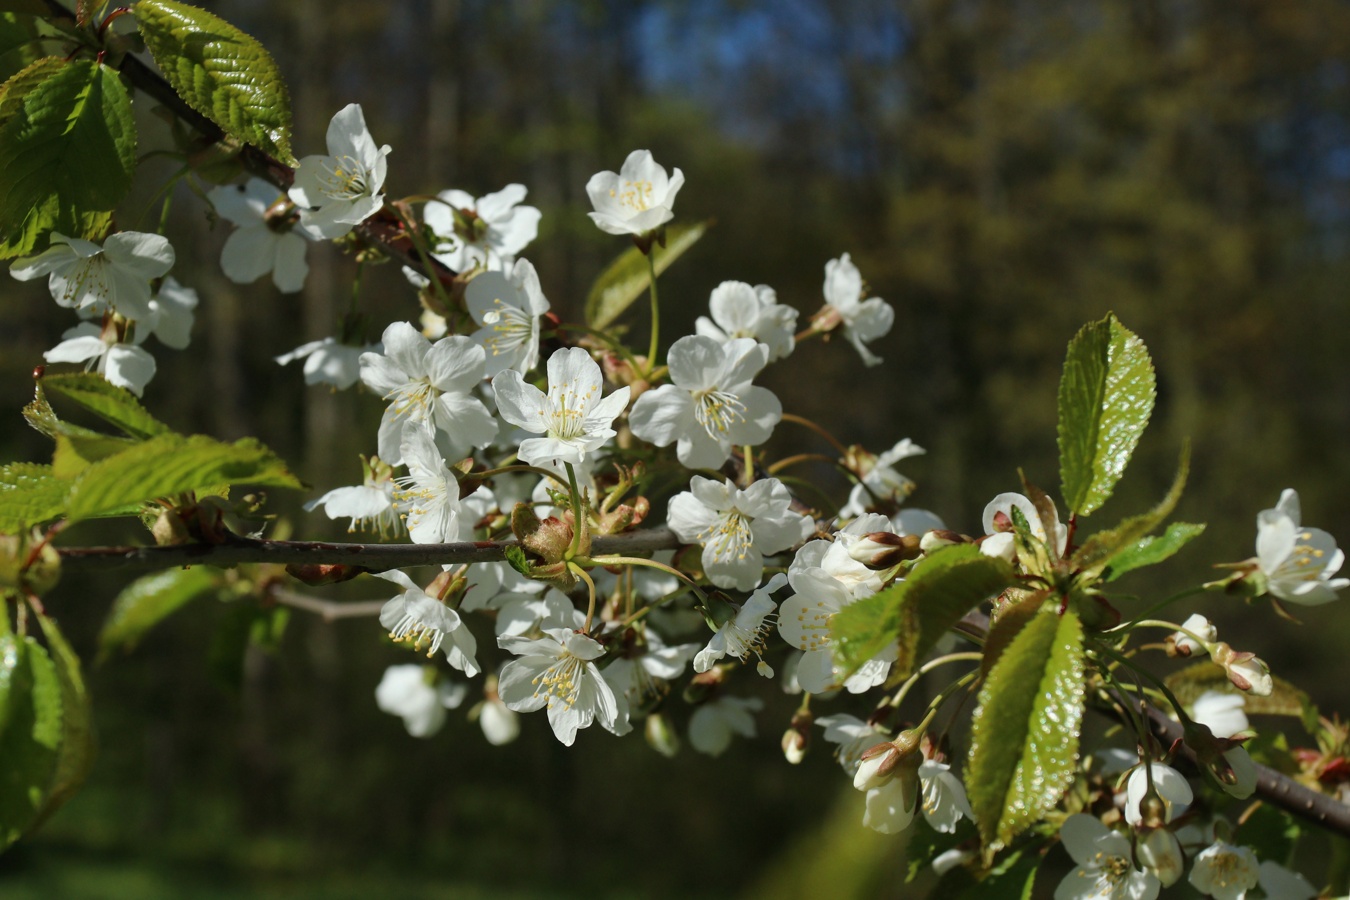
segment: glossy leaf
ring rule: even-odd
[[[631,247],[618,257],[599,277],[589,292],[585,305],[585,322],[590,328],[601,330],[608,328],[621,314],[647,290],[650,280],[647,258],[635,247]],[[688,250],[704,235],[710,223],[702,222],[686,225],[669,225],[666,230],[666,246],[653,245],[652,251],[655,268],[658,276]]]
[[[114,209],[129,190],[136,161],[136,133],[128,93],[115,70],[94,61],[77,59],[62,66],[27,92],[0,129],[0,234],[7,244],[0,255],[13,256],[32,251],[54,230],[70,236],[86,236],[102,215]]]
[[[129,651],[134,648],[147,631],[189,602],[218,588],[221,583],[221,572],[211,567],[195,566],[190,568],[166,570],[139,578],[121,591],[114,601],[99,637],[99,661],[105,660],[115,650]]]
[[[1105,575],[1105,581],[1113,581],[1129,571],[1161,563],[1176,553],[1192,540],[1204,532],[1206,525],[1176,522],[1170,525],[1161,535],[1143,538],[1113,556]]]
[[[1075,776],[1084,699],[1083,628],[1075,613],[1041,612],[1020,630],[987,675],[972,721],[971,744],[966,776],[967,793],[988,855],[1006,845],[1055,805]]]
[[[0,850],[14,842],[30,827],[42,810],[57,762],[62,730],[61,691],[56,669],[46,651],[30,638],[6,635],[0,637],[0,701],[5,709],[0,715],[0,761]]]
[[[205,436],[166,434],[136,445],[122,453],[92,464],[77,478],[68,497],[68,516],[72,519],[86,518],[119,510],[130,505],[198,490],[238,484],[300,488],[302,484],[271,451],[254,439],[244,439],[229,445]]]
[[[90,702],[81,671],[80,660],[68,643],[54,620],[45,615],[37,615],[38,620],[51,655],[60,692],[62,709],[62,731],[58,755],[46,798],[35,824],[39,824],[72,796],[84,781],[93,764],[95,753]]]
[[[1093,534],[1074,555],[1074,561],[1081,570],[1090,575],[1101,572],[1121,555],[1135,548],[1141,540],[1157,528],[1171,513],[1182,496],[1189,473],[1189,445],[1185,445],[1182,451],[1174,481],[1167,494],[1151,511],[1125,519],[1114,528]]]
[[[29,463],[14,463],[0,468],[0,533],[15,534],[61,515],[65,508],[65,497],[70,484],[53,474],[52,467]]]
[[[129,437],[142,439],[170,433],[171,429],[151,415],[136,396],[124,388],[113,385],[96,373],[82,373],[46,375],[39,381],[38,394],[40,400],[43,392],[69,399],[122,431]]]
[[[50,56],[29,61],[8,77],[0,87],[0,127],[7,122],[22,109],[24,97],[70,63],[62,57]],[[0,34],[0,40],[4,40],[8,53],[21,49],[20,41],[28,34],[19,24],[13,21],[14,16],[6,16],[1,20],[4,29]]]
[[[830,625],[836,663],[845,678],[891,643],[898,643],[899,655],[893,669],[894,677],[905,677],[932,646],[975,606],[1002,591],[1013,581],[1013,569],[1003,560],[981,555],[977,546],[966,544],[943,548],[928,556],[903,580],[869,598],[850,604],[832,617]]]
[[[1059,388],[1058,437],[1063,496],[1071,512],[1086,516],[1101,506],[1112,492],[1124,470],[1150,418],[1156,394],[1156,378],[1149,355],[1142,341],[1110,314],[1104,320],[1084,326],[1070,343]]]
[[[230,135],[255,146],[283,162],[294,164],[290,143],[292,121],[289,98],[280,70],[273,59],[258,41],[206,10],[173,0],[140,0],[133,8],[147,47],[166,78],[183,100]]]

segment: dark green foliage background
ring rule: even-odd
[[[544,213],[539,241],[527,251],[563,318],[578,316],[591,279],[623,246],[590,225],[584,181],[640,146],[688,176],[676,207],[682,221],[715,218],[714,231],[662,278],[666,341],[688,332],[722,279],[768,283],[807,316],[818,307],[824,262],[848,250],[876,292],[896,306],[896,329],[875,348],[887,362],[866,371],[847,344],[811,342],[763,378],[787,407],[877,451],[908,435],[930,452],[902,467],[921,484],[912,501],[971,531],[988,497],[1017,487],[1016,466],[1048,490],[1058,484],[1054,399],[1065,344],[1081,325],[1112,310],[1150,346],[1159,374],[1157,411],[1131,468],[1094,525],[1143,511],[1166,492],[1183,438],[1193,440],[1190,487],[1175,516],[1211,527],[1159,573],[1128,575],[1117,586],[1147,595],[1211,576],[1204,563],[1252,554],[1255,516],[1290,485],[1301,490],[1305,521],[1349,541],[1350,374],[1343,362],[1350,264],[1349,7],[1331,0],[1083,4],[858,0],[841,12],[828,3],[419,0],[403,4],[232,1],[205,4],[264,43],[291,86],[297,155],[320,151],[330,114],[360,101],[377,142],[389,144],[392,196],[460,187],[478,196],[519,180]],[[212,668],[210,648],[238,612],[210,601],[179,614],[136,651],[91,673],[102,754],[89,787],[32,840],[0,858],[0,892],[7,896],[368,896],[734,895],[759,890],[797,897],[824,881],[841,895],[897,895],[898,843],[861,831],[855,797],[821,748],[794,770],[775,748],[792,706],[773,689],[757,738],[713,763],[688,751],[669,763],[641,744],[587,731],[570,751],[558,746],[536,715],[517,744],[495,751],[459,713],[438,738],[416,742],[372,704],[383,666],[407,660],[368,621],[330,626],[296,613],[275,657],[252,650],[230,674]],[[298,368],[278,369],[271,357],[335,330],[355,265],[326,248],[310,248],[311,278],[299,297],[225,281],[216,262],[225,228],[209,229],[201,204],[180,186],[170,219],[180,278],[203,295],[191,352],[157,351],[160,371],[145,393],[150,410],[180,431],[262,439],[320,490],[357,479],[356,452],[370,452],[382,404],[367,395],[304,388]],[[1235,647],[1255,650],[1327,708],[1348,708],[1340,605],[1307,611],[1303,629],[1220,597],[1199,602]],[[28,372],[73,320],[36,285],[0,285],[0,446],[6,459],[43,460],[49,445],[21,422]],[[91,660],[97,629],[120,580],[68,578],[49,601],[78,650]],[[366,271],[361,303],[378,323],[415,315],[411,292],[393,265]],[[174,165],[148,161],[117,218],[120,228],[154,230],[160,208],[151,195]],[[275,493],[273,507],[294,517],[300,537],[342,537],[342,526],[298,511],[302,497]],[[135,96],[142,151],[168,139],[166,129]],[[92,543],[124,536],[106,523],[85,523],[69,539]],[[810,435],[782,425],[777,446],[813,445]],[[379,597],[387,591],[355,583],[333,595]],[[810,475],[841,497],[845,486],[825,469]],[[640,302],[630,323],[645,344]]]

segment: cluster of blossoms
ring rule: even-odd
[[[868,366],[882,362],[867,345],[891,330],[893,308],[871,295],[847,252],[826,263],[822,306],[797,334],[798,313],[767,286],[725,280],[710,292],[708,315],[660,356],[636,357],[610,335],[591,333],[579,340],[555,326],[539,275],[523,253],[539,231],[540,211],[522,204],[527,190],[516,183],[483,197],[449,189],[425,205],[431,255],[458,273],[453,292],[410,273],[433,316],[387,325],[377,344],[349,332],[305,344],[277,361],[304,360],[305,382],[362,387],[386,403],[361,484],[329,491],[308,505],[361,530],[423,544],[514,539],[505,562],[446,565],[425,585],[396,570],[379,575],[399,589],[379,614],[389,637],[439,663],[393,664],[376,689],[376,702],[417,737],[431,737],[469,697],[464,679],[482,677],[481,699],[469,711],[494,745],[516,739],[520,714],[544,710],[553,735],[567,746],[594,723],[616,736],[639,730],[663,753],[678,746],[673,689],[689,668],[687,739],[700,752],[722,754],[735,736],[754,737],[761,700],[732,693],[733,681],[748,668],[803,697],[782,741],[789,761],[800,761],[817,724],[866,804],[865,825],[887,834],[903,831],[921,816],[935,831],[954,836],[976,816],[946,751],[950,735],[931,726],[941,703],[981,674],[970,670],[906,729],[899,704],[928,667],[973,662],[978,654],[946,651],[920,671],[895,673],[900,651],[894,640],[851,668],[841,667],[835,626],[842,611],[910,578],[929,556],[955,544],[971,544],[1025,581],[1052,585],[1074,550],[1072,529],[1042,494],[1001,493],[985,507],[978,536],[955,533],[934,513],[903,506],[916,485],[895,466],[925,451],[906,438],[880,454],[838,444],[852,490],[838,509],[811,508],[778,474],[801,459],[772,460],[763,448],[786,418],[780,399],[755,380],[809,339],[839,330]],[[1226,900],[1259,886],[1271,897],[1313,897],[1302,878],[1219,837],[1189,838],[1173,822],[1195,799],[1187,781],[1139,736],[1125,790],[1115,792],[1128,834],[1077,811],[1065,819],[1059,837],[1078,867],[1060,886],[1056,898],[1151,897],[1180,879],[1191,850],[1190,884]],[[139,344],[151,333],[170,346],[185,346],[196,296],[167,278],[173,251],[160,236],[121,232],[98,244],[56,236],[50,249],[11,268],[18,279],[49,275],[53,297],[89,320],[47,355],[48,361],[85,362],[139,394],[155,365]],[[269,274],[282,292],[301,289],[307,242],[342,237],[382,208],[388,146],[376,146],[355,104],[331,120],[326,155],[304,156],[287,193],[257,179],[210,193],[216,213],[236,226],[224,244],[221,264],[230,279],[247,283]],[[1130,628],[1166,627],[1171,655],[1210,660],[1226,677],[1177,713],[1207,777],[1229,796],[1247,798],[1256,788],[1244,697],[1271,694],[1275,681],[1262,660],[1221,643],[1210,621],[1196,615],[1181,623],[1138,619]],[[1350,580],[1335,577],[1344,557],[1327,533],[1301,526],[1297,495],[1290,491],[1258,518],[1257,556],[1211,587],[1309,605],[1329,602]],[[648,262],[655,311],[656,262],[683,178],[640,150],[586,183],[594,224],[607,234],[629,236]],[[653,507],[642,489],[669,484],[667,524],[682,548],[668,559],[595,552],[596,539],[635,528]],[[853,698],[898,681],[902,686],[863,719],[845,711],[818,717],[812,704]],[[471,621],[490,622],[497,654],[485,653]],[[976,859],[964,845],[938,859],[939,869]],[[1015,602],[1010,593],[990,598],[995,614]]]

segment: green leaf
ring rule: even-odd
[[[68,497],[68,517],[74,520],[119,510],[134,504],[224,485],[244,484],[298,488],[304,486],[269,449],[254,439],[244,439],[229,445],[201,435],[187,437],[175,434],[165,434],[134,446],[124,452],[92,464],[76,479]]]
[[[193,600],[219,587],[222,581],[219,570],[208,567],[195,566],[190,568],[167,570],[139,578],[121,591],[114,601],[99,637],[99,662],[103,661],[115,650],[131,651],[147,631],[177,610]]]
[[[49,56],[26,62],[10,75],[0,87],[0,127],[7,122],[22,109],[23,100],[29,93],[67,65],[69,61],[61,57]],[[0,18],[0,54],[21,53],[27,40],[31,40],[32,32],[23,28],[11,14]]]
[[[82,236],[120,202],[130,188],[136,160],[136,133],[128,93],[115,71],[89,59],[66,63],[25,94],[18,109],[0,128],[0,234],[6,242],[5,257],[29,252],[53,229],[72,236]]]
[[[1168,676],[1164,681],[1183,705],[1189,707],[1203,694],[1211,691],[1244,697],[1244,711],[1253,714],[1280,715],[1301,718],[1311,701],[1306,693],[1291,683],[1277,676],[1272,676],[1273,688],[1271,695],[1262,696],[1240,691],[1228,680],[1225,670],[1220,666],[1207,660],[1196,663]]]
[[[519,573],[528,577],[532,574],[531,566],[523,548],[516,544],[508,544],[503,549],[503,554],[508,564]]]
[[[1155,537],[1146,537],[1123,549],[1112,558],[1105,578],[1106,582],[1113,581],[1129,571],[1161,563],[1176,553],[1189,542],[1204,532],[1206,525],[1176,522],[1170,525],[1162,534]]]
[[[280,71],[274,60],[257,40],[205,10],[172,0],[140,0],[133,8],[147,47],[166,78],[183,100],[230,135],[255,146],[287,164],[295,164],[290,148],[291,114],[288,94]]]
[[[971,744],[966,777],[967,793],[988,855],[1006,845],[1053,807],[1075,777],[1080,729],[1084,702],[1083,628],[1075,613],[1045,611],[1026,625],[1013,639],[986,677],[972,721]]]
[[[55,476],[50,466],[27,463],[14,463],[0,468],[0,533],[15,534],[61,515],[65,508],[65,497],[70,483]]]
[[[0,850],[13,843],[28,829],[42,810],[57,762],[62,729],[61,693],[56,669],[46,651],[30,638],[0,635],[0,703],[6,708],[0,715],[0,795]]]
[[[1034,843],[1010,854],[991,870],[979,882],[960,893],[957,900],[1030,900],[1034,891],[1036,875],[1043,859]]]
[[[585,305],[585,322],[591,329],[605,330],[634,302],[648,289],[650,278],[647,259],[637,247],[631,247],[619,256],[598,278],[588,294]],[[653,245],[652,249],[654,265],[658,276],[701,238],[710,226],[711,221],[689,224],[668,226],[666,232],[666,246]]]
[[[1117,557],[1135,548],[1143,538],[1158,527],[1172,512],[1184,491],[1189,469],[1189,444],[1183,446],[1174,481],[1167,494],[1153,509],[1145,513],[1125,519],[1114,528],[1093,534],[1073,556],[1075,564],[1084,572],[1086,577],[1094,577],[1114,562]]]
[[[69,799],[84,781],[92,766],[95,754],[90,701],[81,672],[80,661],[53,619],[39,613],[38,620],[51,653],[60,690],[62,709],[62,734],[55,768],[44,805],[33,825],[38,825]]]
[[[1084,326],[1070,343],[1059,388],[1058,437],[1063,496],[1071,512],[1084,517],[1099,508],[1110,495],[1125,468],[1150,417],[1156,395],[1156,379],[1150,357],[1142,341],[1110,314],[1104,320]]]
[[[143,439],[171,433],[171,428],[153,417],[144,407],[136,396],[124,388],[113,385],[96,373],[81,372],[44,376],[38,383],[38,400],[42,399],[43,392],[67,398],[116,427],[132,438]],[[85,430],[86,435],[98,434]]]
[[[1006,561],[982,555],[975,545],[967,544],[944,547],[925,558],[905,579],[868,598],[850,604],[832,617],[830,627],[837,666],[842,670],[841,678],[849,675],[891,643],[898,642],[899,656],[893,667],[894,677],[904,678],[935,643],[969,611],[1013,582],[1013,570]]]

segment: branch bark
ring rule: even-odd
[[[234,539],[218,544],[200,543],[160,546],[58,547],[64,569],[81,571],[162,569],[193,565],[235,566],[243,564],[350,565],[377,571],[405,567],[502,561],[506,547],[518,545],[516,540],[430,544],[376,544]],[[680,541],[670,529],[665,527],[594,538],[591,556],[620,555],[678,548]]]

